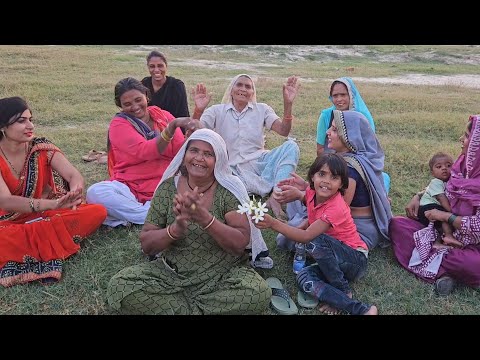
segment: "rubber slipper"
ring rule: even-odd
[[[294,315],[298,314],[298,309],[295,303],[291,298],[287,290],[283,288],[281,281],[277,278],[271,277],[266,279],[267,283],[272,290],[272,295],[270,305],[274,311],[281,315]]]
[[[319,301],[312,295],[306,293],[300,290],[299,290],[297,294],[297,300],[299,305],[304,308],[313,309],[319,304]]]
[[[101,154],[103,155],[99,155],[96,160],[92,161],[95,163],[100,164],[107,164],[108,162],[108,155],[106,154]]]
[[[82,160],[89,162],[97,160],[100,156],[105,155],[106,155],[106,152],[102,151],[98,151],[94,149],[93,149],[89,151],[87,155],[82,156]]]

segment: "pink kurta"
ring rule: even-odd
[[[154,191],[167,167],[184,142],[184,136],[179,128],[177,128],[171,141],[165,150],[160,154],[157,149],[157,138],[147,140],[140,134],[135,129],[128,121],[120,117],[116,117],[111,121],[109,129],[110,150],[113,154],[114,161],[110,181],[116,180],[127,185],[138,200],[140,202],[144,203],[152,198]],[[162,122],[167,124],[176,119],[168,111],[162,110],[157,107],[148,107],[149,114],[155,122],[155,130],[163,131]]]

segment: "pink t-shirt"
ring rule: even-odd
[[[315,206],[315,200],[316,192],[309,187],[306,189],[306,199],[308,219],[309,225],[310,225],[317,220],[321,220],[331,225],[328,231],[324,232],[328,235],[344,243],[354,249],[361,248],[367,250],[369,249],[358,233],[356,226],[351,215],[351,212],[349,207],[342,196],[339,192],[326,201]]]
[[[114,154],[115,163],[113,167],[113,175],[110,180],[116,180],[127,185],[140,203],[151,200],[154,191],[158,184],[165,170],[184,142],[184,136],[180,128],[177,128],[171,141],[165,150],[160,154],[157,149],[157,138],[147,140],[140,134],[135,129],[127,120],[116,116],[110,123],[109,134],[111,149]],[[167,111],[161,110],[168,125],[175,118]]]

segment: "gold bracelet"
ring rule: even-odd
[[[32,198],[30,198],[29,203],[30,208],[32,213],[35,212],[34,201],[34,199]]]
[[[164,131],[166,136],[171,140],[173,136],[168,129],[168,123],[167,125],[164,129],[163,131]]]
[[[206,230],[210,227],[211,227],[215,220],[216,219],[214,215],[213,214],[211,221],[203,228],[201,229],[205,231]]]
[[[160,134],[163,140],[168,143],[171,141],[171,138],[169,138],[165,131],[165,130],[160,133]]]
[[[40,199],[38,199],[37,202],[36,211],[39,212],[40,212]]]
[[[167,233],[168,236],[173,240],[177,240],[180,238],[177,238],[173,237],[173,236],[170,231],[170,225],[168,225],[166,229]]]

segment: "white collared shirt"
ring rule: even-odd
[[[238,113],[235,109],[232,103],[214,105],[205,110],[200,120],[204,127],[216,131],[226,142],[229,159],[229,165],[233,166],[259,158],[266,151],[264,146],[265,142],[263,128],[270,130],[274,122],[279,118],[271,107],[264,103],[255,103],[249,102],[242,112]]]

